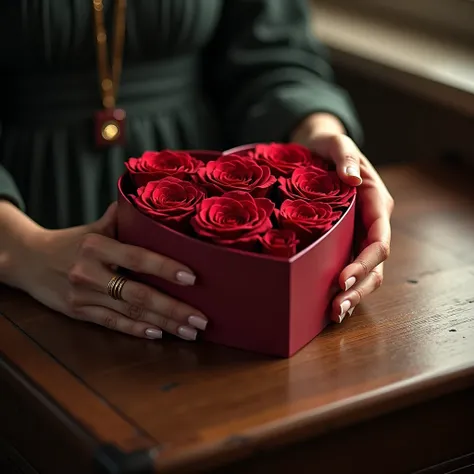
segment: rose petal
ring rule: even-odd
[[[270,218],[274,205],[270,200],[263,198],[254,199],[249,193],[240,191],[230,191],[221,196],[204,199],[197,209],[197,213],[191,220],[191,224],[198,235],[221,245],[227,245],[236,246],[252,242],[252,245],[258,241],[259,235],[264,233],[272,227]]]
[[[204,165],[203,162],[195,158],[189,152],[179,151],[164,150],[159,152],[147,151],[139,158],[130,158],[125,164],[134,182],[137,187],[145,185],[147,182],[161,179],[169,176],[173,176],[182,179],[188,179],[193,175]]]
[[[165,225],[181,231],[187,230],[191,216],[195,213],[197,205],[204,199],[204,192],[197,187],[194,183],[188,181],[184,181],[174,177],[168,177],[158,181],[150,181],[144,186],[138,188],[137,193],[133,200],[137,208],[143,213]]]
[[[264,145],[257,145],[253,153],[253,157],[258,163],[269,166],[273,174],[278,177],[281,176],[288,176],[296,169],[303,166],[309,166],[312,162],[312,156],[310,150],[300,145],[291,143],[287,144],[271,143]]]
[[[279,190],[280,196],[284,199],[302,199],[313,202],[321,202],[329,204],[334,208],[344,208],[349,206],[355,194],[355,188],[347,185],[341,181],[336,172],[326,171],[311,167],[304,168],[295,170],[290,178],[279,177]]]
[[[285,229],[271,229],[264,234],[261,240],[263,253],[279,257],[290,258],[296,254],[299,242],[294,231]]]
[[[317,202],[310,202],[301,199],[297,200],[287,200],[283,202],[277,216],[279,224],[282,229],[289,229],[295,231],[298,238],[303,246],[307,246],[333,227],[333,225],[341,216],[341,212],[333,210],[331,206],[325,203]]]
[[[237,190],[249,193],[255,197],[260,197],[264,196],[276,181],[275,177],[271,175],[270,170],[267,166],[261,166],[251,159],[232,154],[219,157],[216,161],[207,162],[205,169],[201,170],[195,175],[194,180],[207,190],[208,194],[212,195],[216,195]]]

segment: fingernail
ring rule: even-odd
[[[356,167],[350,166],[349,165],[346,169],[346,174],[351,177],[357,178],[359,181],[359,185],[362,181],[359,171]]]
[[[357,279],[353,276],[349,278],[345,281],[345,291],[347,291],[355,284],[356,280]]]
[[[145,332],[146,336],[151,339],[161,339],[162,337],[162,331],[158,329],[150,328],[149,328],[145,330]]]
[[[183,338],[189,340],[195,340],[197,336],[197,332],[196,329],[185,326],[182,326],[178,328],[178,334]]]
[[[341,319],[341,317],[343,318],[347,312],[351,307],[351,303],[349,300],[345,300],[340,306],[340,312],[339,316]]]
[[[339,323],[343,323],[342,322],[345,318],[347,315],[348,317],[352,316],[353,310],[354,312],[355,307],[351,307],[344,315],[344,313],[338,316],[338,319]],[[341,307],[342,309],[342,304]]]
[[[208,322],[204,317],[200,316],[196,316],[192,315],[193,316],[189,316],[188,320],[189,324],[201,330],[205,330],[208,323]]]
[[[176,280],[185,285],[191,286],[195,284],[196,277],[194,274],[184,271],[178,271],[176,275]]]

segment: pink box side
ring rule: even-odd
[[[330,311],[333,297],[341,290],[338,281],[341,270],[350,262],[352,255],[352,240],[355,218],[355,199],[344,217],[326,234],[318,241],[314,243],[291,263],[289,292],[290,296],[290,355],[292,355],[308,343],[322,331],[330,322]]]

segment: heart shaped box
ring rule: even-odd
[[[307,344],[328,325],[331,301],[339,289],[338,278],[341,271],[352,259],[355,213],[355,196],[350,206],[333,228],[310,246],[289,259],[258,254],[217,246],[180,233],[159,224],[137,210],[127,196],[134,191],[130,175],[126,173],[118,180],[118,241],[142,247],[167,256],[189,266],[197,275],[196,285],[189,287],[183,287],[149,275],[133,274],[133,278],[160,290],[201,310],[210,320],[206,330],[199,335],[201,339],[228,346],[274,356],[290,357]],[[189,151],[193,156],[205,162],[215,159],[222,153],[211,151]],[[253,144],[229,150],[223,154],[238,153],[253,148]]]

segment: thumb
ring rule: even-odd
[[[362,179],[360,175],[360,158],[361,154],[354,142],[348,136],[338,136],[331,144],[329,148],[329,156],[335,164],[337,173],[340,179],[344,182],[352,186],[358,186],[362,183]]]
[[[356,144],[347,135],[325,133],[316,135],[310,142],[309,148],[327,160],[331,161],[335,164],[337,173],[340,179],[347,184],[354,186],[359,186],[362,182],[360,174],[360,161],[361,153]]]
[[[109,237],[114,238],[116,234],[117,218],[117,202],[113,202],[108,208],[101,218],[99,219],[91,225],[91,232],[97,233]]]

